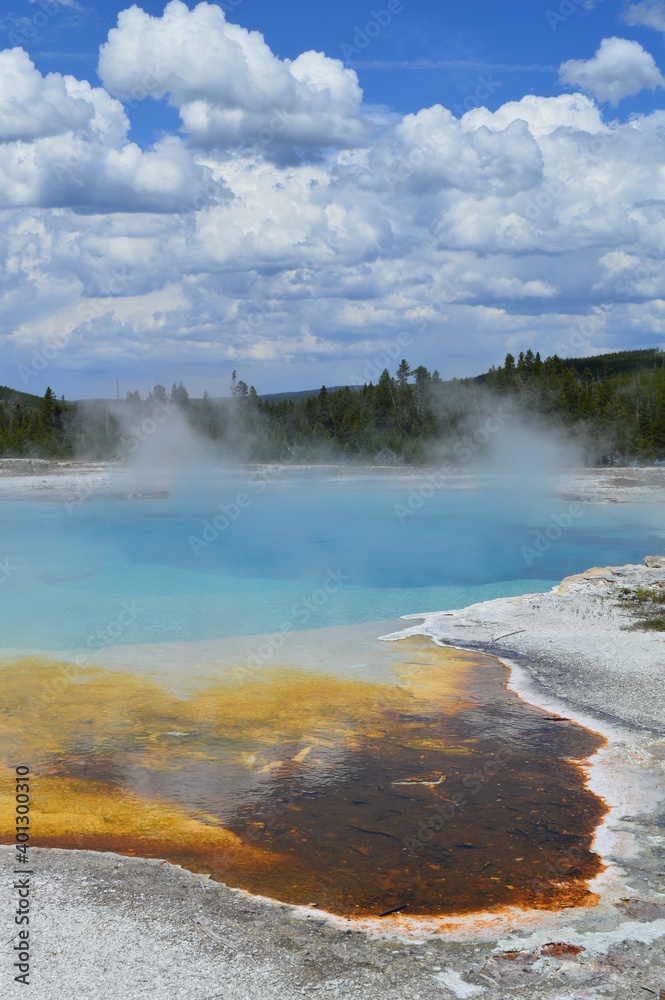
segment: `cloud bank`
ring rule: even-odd
[[[65,74],[41,75],[21,48],[0,52],[0,232],[1,358],[32,390],[41,385],[39,357],[48,359],[47,379],[57,384],[65,369],[115,385],[116,372],[132,371],[151,379],[200,376],[199,385],[221,390],[234,366],[262,389],[311,384],[345,382],[396,352],[450,375],[476,371],[510,350],[529,347],[566,354],[662,343],[665,325],[663,110],[621,121],[606,119],[598,105],[663,82],[653,59],[637,42],[606,38],[592,60],[564,63],[561,79],[579,92],[507,102],[493,111],[478,106],[459,118],[441,104],[404,116],[369,114],[355,73],[322,53],[305,52],[292,61],[275,57],[261,35],[229,23],[220,7],[203,2],[192,10],[175,0],[156,18],[135,6],[121,13],[99,55],[100,88]],[[132,107],[141,100],[163,100],[179,110],[181,129],[144,150],[128,138]]]

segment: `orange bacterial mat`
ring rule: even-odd
[[[601,736],[528,706],[506,690],[507,670],[495,658],[437,647],[424,637],[389,643],[391,684],[335,676],[333,661],[329,673],[279,668],[253,673],[237,681],[226,675],[183,699],[134,674],[30,659],[0,668],[1,841],[13,843],[13,768],[23,763],[31,768],[31,845],[39,847],[82,848],[164,858],[234,886],[291,903],[310,904],[347,917],[377,915],[399,908],[412,915],[461,914],[508,905],[551,909],[595,902],[587,884],[604,866],[592,849],[593,835],[607,808],[585,785],[581,763],[604,743]]]

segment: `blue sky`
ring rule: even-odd
[[[622,0],[445,4],[414,0],[318,4],[259,0],[201,5],[144,1],[128,13],[124,4],[11,0],[0,15],[0,197],[1,227],[0,381],[42,393],[47,382],[68,395],[110,395],[119,379],[123,390],[182,378],[193,392],[224,393],[232,367],[261,391],[363,381],[399,353],[451,376],[473,374],[521,347],[572,354],[663,344],[665,321],[664,141],[665,2]]]
[[[601,38],[619,34],[647,45],[662,65],[665,55],[661,36],[640,25],[629,27],[620,18],[625,6],[620,0],[600,0],[591,9],[574,0],[568,4],[512,0],[508,6],[495,2],[442,3],[425,0],[404,0],[398,13],[391,14],[380,0],[375,4],[346,0],[324,4],[290,0],[277,4],[269,0],[246,0],[218,4],[230,21],[262,33],[273,52],[281,58],[294,58],[310,48],[341,59],[359,73],[366,101],[402,113],[414,112],[437,103],[469,110],[481,79],[489,74],[501,86],[483,102],[492,109],[530,93],[553,97],[563,91],[558,81],[558,68],[565,59],[587,59],[594,53]],[[117,21],[118,11],[131,4],[104,3],[63,6],[10,0],[3,21],[7,45],[12,28],[41,72],[71,72],[99,86],[96,70],[98,51]],[[178,116],[161,100],[132,108],[132,136],[140,143],[151,143],[163,129],[178,128]],[[621,108],[622,117],[661,105],[661,97],[645,91],[625,101]],[[390,14],[390,20],[375,38],[365,32],[367,24],[377,23],[375,13]],[[165,9],[163,0],[146,0],[138,5],[157,17]]]

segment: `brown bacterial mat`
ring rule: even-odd
[[[14,842],[13,768],[24,763],[32,769],[31,845],[90,849],[166,859],[234,886],[289,903],[310,904],[347,917],[383,914],[394,909],[413,915],[463,914],[508,905],[553,909],[596,902],[587,884],[604,866],[592,849],[593,833],[607,810],[603,802],[585,787],[581,763],[604,743],[601,736],[524,704],[506,689],[507,671],[495,658],[437,647],[422,637],[386,644],[394,684],[336,677],[303,669],[268,669],[237,682],[225,676],[184,700],[133,674],[26,659],[0,669],[1,842]]]

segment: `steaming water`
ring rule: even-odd
[[[578,516],[570,518],[570,504],[519,484],[487,483],[481,488],[436,489],[424,501],[411,491],[414,486],[430,494],[426,481],[401,477],[266,471],[200,474],[169,481],[170,497],[159,499],[126,499],[127,483],[114,483],[85,499],[13,500],[5,496],[0,503],[0,553],[12,570],[2,584],[0,618],[4,648],[58,650],[118,644],[190,641],[392,619],[406,613],[455,608],[491,598],[549,589],[564,576],[591,566],[641,561],[646,553],[660,550],[665,532],[665,514],[659,505],[582,504]],[[573,522],[540,554],[534,542],[545,548],[543,532],[556,536],[554,516]]]
[[[111,479],[95,493],[0,499],[0,623],[4,650],[59,652],[0,665],[3,706],[0,723],[0,777],[9,782],[18,749],[39,780],[31,821],[40,846],[86,848],[164,858],[253,891],[350,915],[375,914],[407,906],[412,914],[464,913],[505,904],[545,907],[583,905],[591,899],[587,883],[602,867],[591,840],[605,807],[588,789],[575,762],[590,755],[601,740],[573,723],[553,720],[505,692],[505,669],[493,658],[442,650],[425,640],[377,643],[387,621],[403,614],[458,607],[489,598],[545,589],[588,566],[636,561],[662,548],[665,519],[660,504],[604,505],[553,500],[555,484],[506,478],[475,484],[461,476],[443,491],[413,476],[272,470]],[[0,816],[0,843],[14,842],[9,811]],[[281,634],[274,656],[264,634]],[[72,667],[70,652],[87,650]]]

